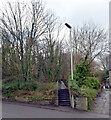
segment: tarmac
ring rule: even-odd
[[[3,103],[5,103],[19,105],[19,104],[23,106],[28,106],[40,108],[46,109],[59,111],[66,112],[75,113],[73,112],[86,113],[91,113],[107,115],[108,115],[108,117],[111,112],[110,103],[108,102],[110,102],[109,98],[111,98],[111,91],[107,89],[106,89],[104,90],[103,90],[99,96],[95,99],[93,108],[92,109],[87,111],[83,111],[75,109],[70,108],[72,107],[66,106],[61,106],[47,105],[41,105],[26,103],[21,102],[23,103],[18,102],[17,104],[17,102],[13,102],[3,101]]]
[[[101,94],[95,99],[93,109],[92,107],[91,112],[103,114],[109,114],[110,106],[109,102],[110,100],[109,96],[111,92],[110,90],[106,89],[104,90],[103,90]]]
[[[26,118],[26,120],[29,118],[49,118],[47,119],[52,118],[69,118],[67,119],[71,118],[75,118],[73,119],[75,120],[76,117],[77,119],[78,120],[78,118],[85,118],[85,120],[86,120],[86,117],[89,120],[91,118],[99,118],[99,120],[103,120],[101,119],[104,118],[104,120],[109,120],[108,117],[109,119],[109,115],[99,114],[90,112],[80,111],[75,111],[75,110],[72,112],[73,111],[69,112],[65,112],[57,110],[53,110],[44,108],[38,108],[37,106],[33,106],[33,107],[29,105],[28,106],[24,106],[22,103],[21,105],[15,104],[3,103],[2,106],[3,110],[2,108],[2,118],[10,118],[8,119],[12,120],[12,118]]]

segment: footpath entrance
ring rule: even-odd
[[[60,88],[58,91],[58,98],[59,102],[58,100],[59,106],[70,106],[70,96],[68,88],[66,86],[63,81],[61,81]]]
[[[94,105],[91,111],[91,112],[103,114],[109,114],[109,95],[111,91],[107,89],[103,91],[100,95],[100,96],[97,97],[94,103]]]

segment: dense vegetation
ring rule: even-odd
[[[46,89],[44,85],[44,90],[49,91],[53,89],[48,86],[53,86],[55,91],[56,81],[62,79],[67,80],[69,76],[70,64],[70,45],[67,39],[68,34],[64,32],[64,25],[60,21],[53,13],[46,9],[42,2],[38,0],[28,2],[24,3],[16,2],[12,3],[8,2],[0,11],[0,36],[2,43],[2,81],[3,95],[10,96],[15,96],[20,92],[26,91],[30,94],[29,92],[37,92],[36,99],[42,98],[43,92],[41,85],[46,84],[47,88]],[[78,92],[82,93],[82,88],[84,88],[84,93],[90,96],[90,94],[86,92],[88,88],[90,93],[92,88],[92,96],[95,91],[101,87],[96,77],[94,76],[98,77],[102,75],[96,73],[101,70],[99,65],[95,59],[100,60],[103,66],[104,70],[101,72],[106,71],[107,67],[101,56],[108,57],[103,55],[108,53],[108,42],[107,35],[105,30],[94,25],[86,24],[80,27],[74,28],[72,32],[73,50],[73,56],[74,60],[73,65],[75,70],[74,73],[74,80],[70,80],[69,86]],[[93,99],[95,97],[91,96],[89,99],[89,101]],[[51,84],[54,83],[54,85]]]
[[[98,79],[93,77],[92,76],[89,69],[87,64],[85,63],[83,63],[76,65],[76,68],[74,72],[74,78],[72,81],[70,76],[68,84],[70,90],[71,89],[72,92],[73,90],[76,94],[81,96],[82,95],[86,95],[88,98],[88,109],[92,108],[91,107],[92,102],[97,95],[99,88],[100,90],[101,85]]]
[[[25,3],[23,4],[18,2],[12,3],[7,3],[3,11],[0,11],[3,16],[1,16],[0,21],[0,34],[2,41],[2,70],[3,86],[3,90],[7,90],[11,91],[18,90],[36,90],[38,85],[34,83],[36,82],[45,82],[47,83],[54,82],[61,77],[63,77],[65,73],[67,73],[69,67],[66,67],[69,65],[65,62],[67,61],[68,62],[66,55],[63,51],[63,45],[62,36],[60,36],[62,28],[60,23],[56,16],[50,12],[48,12],[40,1],[33,1],[30,3]],[[66,69],[66,70],[63,71],[64,68],[64,64]],[[6,12],[7,8],[9,10]]]
[[[6,83],[5,87],[3,83],[3,99],[5,100],[9,99],[7,100],[16,101],[28,102],[37,103],[37,104],[41,101],[43,101],[43,105],[44,104],[44,100],[50,101],[50,105],[51,103],[52,105],[51,100],[52,102],[53,98],[55,98],[57,94],[56,89],[56,84],[55,82],[49,83],[39,82],[35,82],[35,87],[37,86],[36,90],[34,89],[30,89],[29,91],[29,88],[25,89],[23,88],[18,90],[17,88],[18,87],[13,85],[12,84],[13,88],[9,88],[11,87],[11,85],[7,85]]]

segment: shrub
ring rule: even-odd
[[[98,91],[96,90],[100,88],[100,84],[97,78],[91,77],[90,78],[91,74],[88,67],[85,63],[80,63],[82,64],[76,65],[76,70],[74,71],[73,78],[75,79],[71,80],[71,75],[69,78],[68,83],[69,89],[71,89],[76,92],[77,95],[86,95],[88,98],[88,109],[92,108],[91,107],[92,102],[97,95],[97,93]]]
[[[12,82],[8,83],[4,82],[2,84],[2,88],[3,94],[7,94],[17,90],[18,89],[18,85],[17,82]]]
[[[32,81],[26,81],[28,82],[24,82],[20,83],[19,88],[21,90],[28,90],[35,91],[37,89],[37,85],[36,82]]]
[[[90,78],[91,74],[88,67],[85,63],[80,63],[82,64],[76,65],[76,70],[74,72],[73,76],[74,80],[71,80],[71,75],[70,75],[68,83],[68,86],[70,86],[74,83],[75,85],[75,82],[78,86],[79,87],[83,86],[81,85],[86,85],[84,86],[96,89],[99,89],[101,85],[100,84],[100,83],[97,78],[91,77]]]
[[[109,71],[108,69],[104,75],[103,74],[103,79],[110,77],[109,76]]]
[[[95,89],[99,89],[101,85],[100,84],[99,80],[96,78],[92,77],[88,77],[83,81],[83,85],[84,85],[91,88]]]
[[[73,90],[78,92],[80,88],[79,89],[78,82],[75,80],[70,80],[69,86],[69,90],[71,87]]]
[[[81,63],[81,64],[76,65],[76,73],[79,73],[80,76],[78,77],[85,77],[90,75],[90,72],[88,67],[85,63]]]
[[[37,89],[37,85],[35,81],[31,81],[23,82],[21,78],[16,78],[16,79],[8,81],[3,81],[2,84],[2,88],[3,94],[5,94],[13,92],[17,90],[28,90],[35,91]]]
[[[74,80],[78,81],[78,85],[80,88],[83,84],[83,82],[88,76],[92,75],[91,74],[88,67],[85,63],[81,63],[81,64],[76,65],[76,70],[74,72],[73,76]]]

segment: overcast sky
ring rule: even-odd
[[[109,1],[111,0],[45,0],[46,2],[46,7],[50,9],[59,17],[60,17],[63,22],[66,22],[72,25],[72,26],[77,25],[82,25],[80,24],[91,22],[96,24],[107,28],[108,27],[109,17]]]
[[[47,9],[49,9],[56,14],[56,16],[60,18],[63,23],[67,22],[68,23],[73,26],[78,25],[76,26],[86,23],[90,22],[92,23],[96,23],[94,24],[99,25],[103,27],[108,28],[109,16],[108,17],[109,13],[109,1],[111,0],[43,0],[41,1],[45,1],[46,5],[45,3]],[[28,0],[17,0],[20,1],[30,1]],[[1,1],[6,1],[5,2],[8,0],[0,0]],[[17,1],[15,0],[10,0],[13,1]],[[0,3],[1,6],[1,2],[0,1]]]

